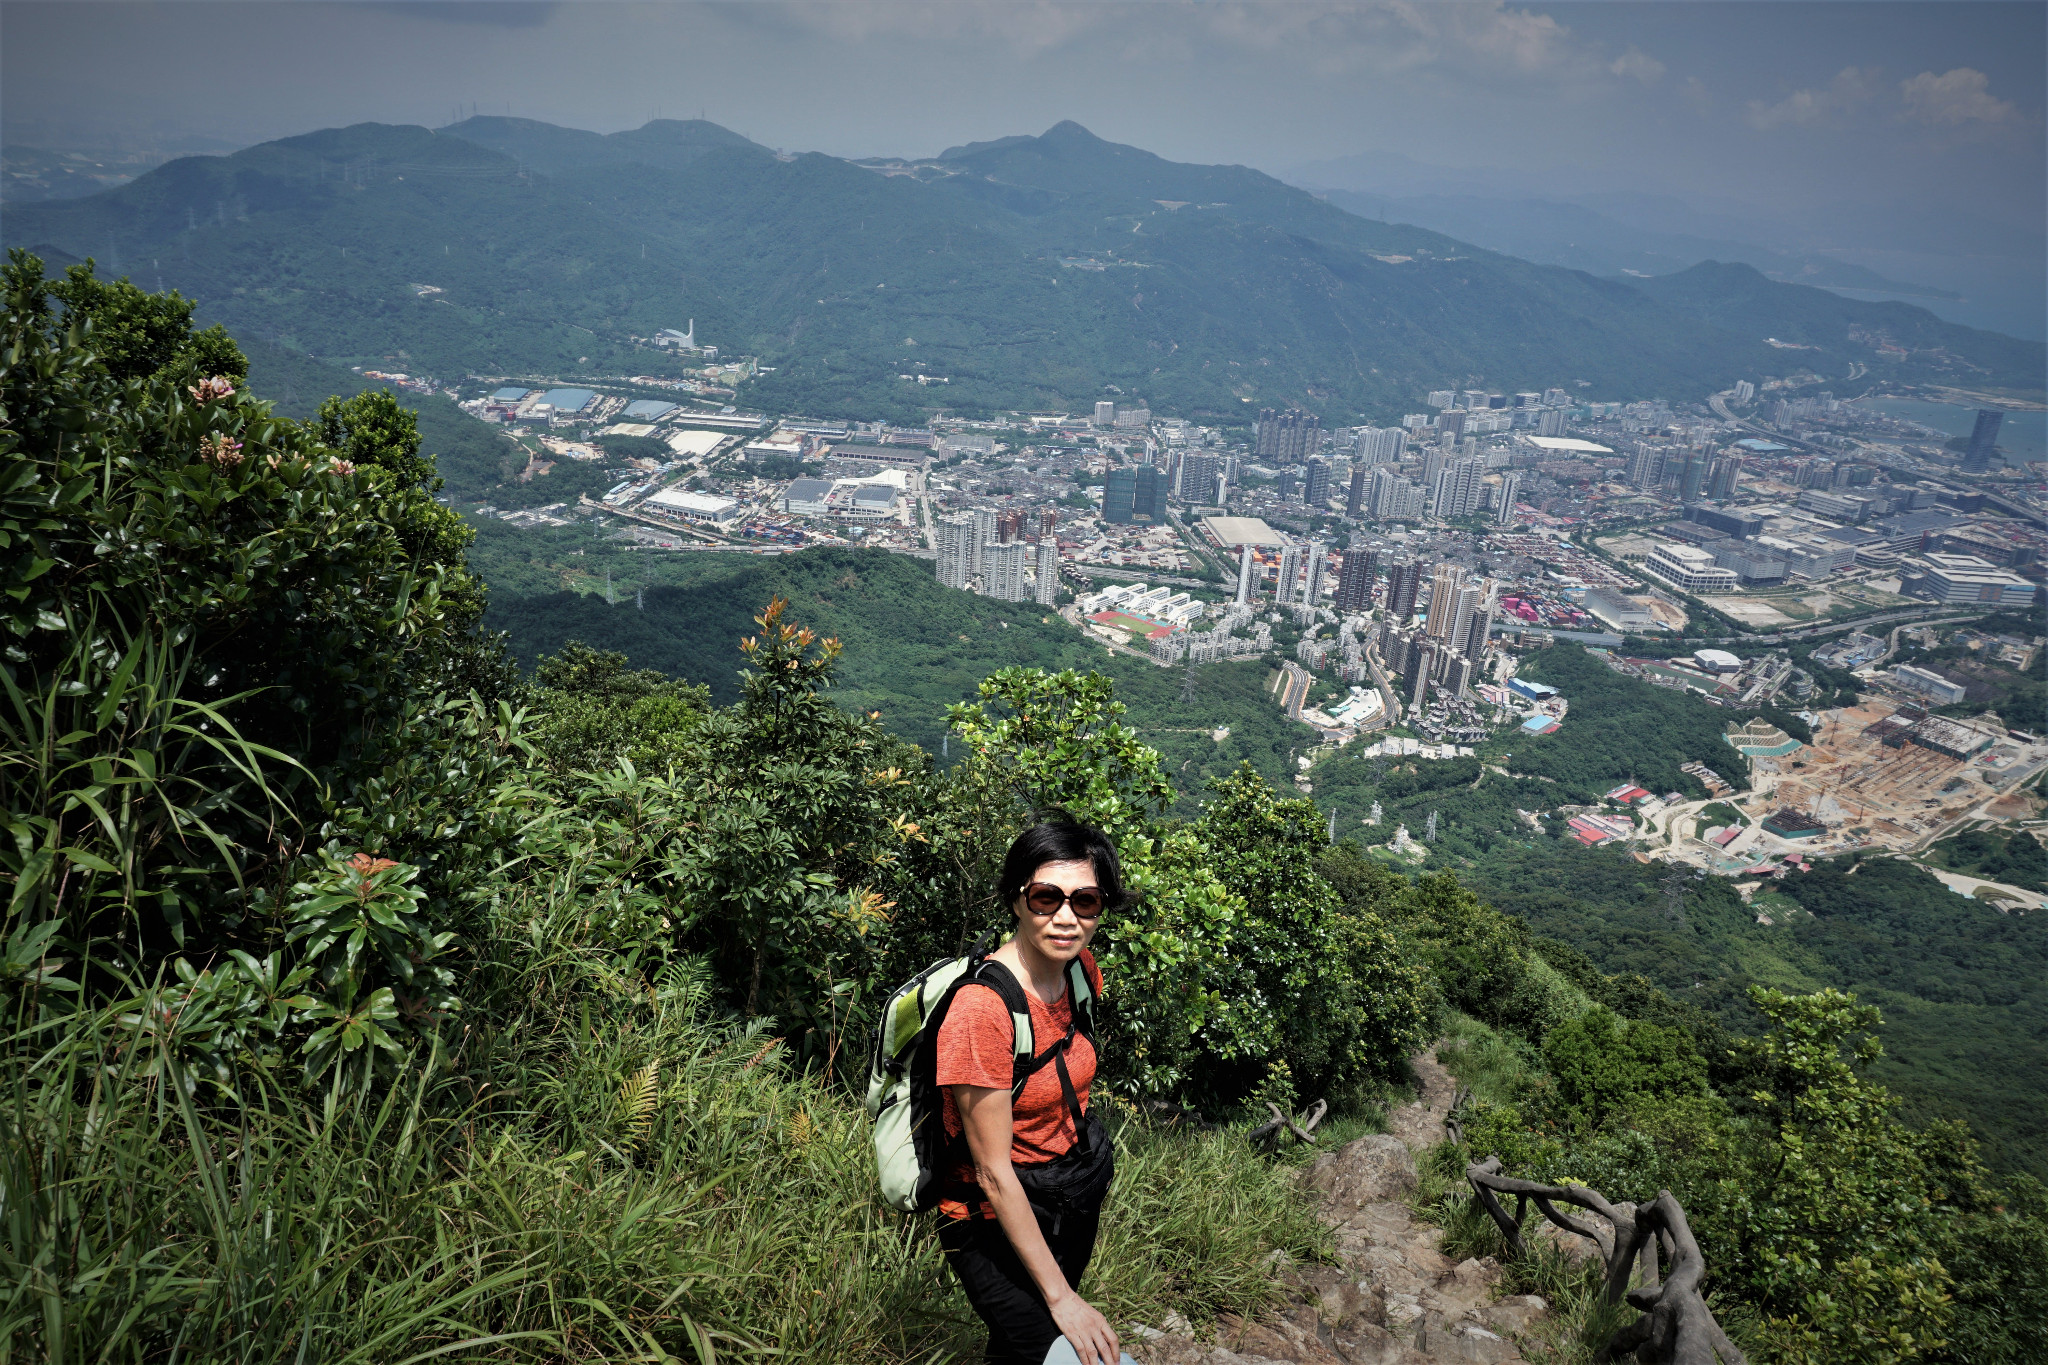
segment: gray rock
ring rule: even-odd
[[[1418,1151],[1444,1141],[1447,1135],[1443,1122],[1456,1091],[1456,1081],[1438,1061],[1433,1050],[1410,1058],[1410,1064],[1421,1087],[1421,1096],[1417,1102],[1398,1109],[1390,1118],[1389,1131],[1412,1150]]]
[[[1427,1329],[1426,1342],[1418,1339],[1418,1347],[1439,1361],[1468,1361],[1483,1365],[1501,1365],[1519,1357],[1515,1347],[1502,1336],[1474,1322],[1462,1321]]]
[[[1466,1259],[1459,1263],[1433,1287],[1435,1295],[1447,1305],[1455,1305],[1458,1310],[1470,1310],[1488,1302],[1501,1277],[1501,1270],[1497,1262],[1488,1259]]]
[[[1320,1158],[1308,1168],[1304,1183],[1321,1197],[1327,1215],[1348,1219],[1367,1205],[1403,1199],[1417,1191],[1418,1178],[1411,1150],[1399,1139],[1387,1134],[1370,1134]]]
[[[1425,1365],[1429,1358],[1420,1354],[1410,1344],[1383,1327],[1366,1324],[1350,1330],[1333,1333],[1331,1344],[1338,1355],[1349,1365]]]
[[[1547,1302],[1535,1294],[1504,1298],[1481,1309],[1481,1319],[1493,1330],[1504,1335],[1516,1335],[1524,1332],[1547,1315]]]

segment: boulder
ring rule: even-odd
[[[1351,1329],[1332,1333],[1332,1347],[1347,1365],[1426,1365],[1429,1358],[1419,1353],[1407,1342],[1383,1327],[1370,1324],[1362,1324]]]
[[[1419,1181],[1412,1153],[1400,1139],[1388,1134],[1370,1134],[1318,1159],[1308,1168],[1304,1183],[1321,1197],[1326,1213],[1342,1222],[1369,1204],[1401,1200],[1417,1191]]]
[[[1524,1332],[1547,1314],[1547,1302],[1540,1297],[1533,1295],[1520,1295],[1501,1299],[1481,1310],[1481,1317],[1487,1326],[1503,1335],[1516,1335]]]
[[[1500,1365],[1520,1358],[1514,1345],[1501,1335],[1473,1321],[1463,1320],[1427,1328],[1418,1334],[1417,1347],[1435,1360],[1447,1362],[1473,1362],[1477,1365]]]
[[[1357,1322],[1381,1322],[1383,1312],[1383,1296],[1370,1280],[1361,1279],[1357,1270],[1329,1266],[1311,1265],[1289,1270],[1282,1278],[1303,1302],[1313,1304],[1322,1323],[1333,1328],[1341,1328]]]
[[[1254,1322],[1226,1314],[1218,1318],[1218,1338],[1225,1349],[1243,1358],[1289,1362],[1293,1365],[1344,1365],[1343,1361],[1321,1339],[1319,1323],[1313,1310],[1303,1307],[1292,1316],[1283,1316]]]
[[[1491,1258],[1468,1259],[1459,1263],[1433,1287],[1433,1294],[1453,1317],[1458,1312],[1475,1309],[1489,1301],[1502,1273],[1499,1265]]]

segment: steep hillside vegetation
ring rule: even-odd
[[[818,154],[783,158],[710,124],[665,122],[606,137],[519,120],[474,119],[442,132],[367,124],[274,142],[226,157],[184,158],[98,197],[8,209],[7,241],[43,245],[182,290],[241,334],[349,363],[386,362],[439,374],[648,372],[674,362],[628,341],[695,317],[700,336],[776,367],[750,395],[784,409],[914,418],[934,393],[897,377],[921,370],[951,380],[937,393],[955,409],[1081,405],[1111,386],[1177,413],[1231,421],[1264,404],[1302,403],[1332,417],[1393,417],[1446,381],[1513,388],[1584,382],[1588,397],[1694,396],[1786,365],[1762,336],[1791,329],[1807,304],[1787,294],[1783,321],[1745,301],[1720,323],[1701,326],[1698,301],[1498,255],[1419,228],[1368,221],[1246,168],[1183,165],[1096,138],[1077,125],[970,147],[892,174]],[[1954,328],[1945,344],[1980,367],[2006,374],[2003,344]],[[1875,355],[1811,328],[1823,350],[1803,359],[1823,367]]]
[[[1009,666],[1094,669],[1114,679],[1138,735],[1158,751],[1189,815],[1206,782],[1246,762],[1278,781],[1316,740],[1308,726],[1288,720],[1264,690],[1270,665],[1257,659],[1199,666],[1190,696],[1185,672],[1110,653],[1065,622],[1030,603],[1007,603],[939,585],[926,562],[878,551],[819,549],[774,558],[636,553],[574,533],[534,534],[484,521],[471,560],[492,589],[491,628],[506,630],[513,655],[525,665],[574,641],[624,654],[632,664],[706,686],[719,701],[736,697],[741,661],[734,644],[752,631],[752,618],[770,598],[784,597],[803,621],[848,646],[836,698],[847,708],[877,711],[888,730],[937,754],[942,748],[948,707],[971,699],[982,677]],[[611,572],[617,605],[607,605],[600,590]]]

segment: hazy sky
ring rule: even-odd
[[[105,138],[212,136],[236,144],[362,120],[444,125],[470,106],[604,131],[698,113],[772,146],[855,155],[929,155],[952,143],[1042,129],[1064,118],[1179,160],[1244,163],[1272,170],[1364,152],[1397,153],[1445,166],[1514,168],[1790,209],[1910,200],[1959,207],[2039,231],[2044,216],[2044,4],[1900,3],[1529,4],[1128,2],[967,4],[936,0],[865,3],[297,3],[0,3],[0,127],[9,142],[74,146]]]

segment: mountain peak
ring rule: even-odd
[[[1042,136],[1041,141],[1055,141],[1100,144],[1104,141],[1082,125],[1072,120],[1063,120],[1046,131]]]

